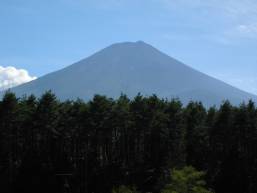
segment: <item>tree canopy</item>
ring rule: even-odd
[[[213,107],[206,109],[201,102],[191,102],[186,105],[175,99],[161,99],[154,95],[147,97],[138,94],[134,99],[130,99],[124,95],[115,100],[105,96],[97,95],[91,100],[86,102],[81,100],[71,101],[59,101],[52,92],[47,92],[40,99],[33,96],[18,98],[12,93],[7,93],[0,102],[0,185],[2,193],[30,193],[34,192],[43,193],[47,192],[60,193],[66,192],[73,193],[85,193],[120,192],[125,187],[136,187],[137,191],[142,193],[149,192],[157,193],[164,192],[207,192],[211,189],[218,193],[228,192],[239,193],[252,193],[257,192],[257,109],[252,100],[237,107],[226,101],[219,107]],[[125,192],[135,191],[130,189]],[[115,186],[120,188],[114,190]]]

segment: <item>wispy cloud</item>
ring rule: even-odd
[[[220,75],[216,75],[216,77],[236,87],[246,91],[253,94],[257,95],[257,86],[256,88],[257,82],[257,78],[251,77],[240,76],[231,74],[230,75],[226,74],[218,74]]]
[[[192,15],[198,15],[201,20],[205,22],[204,26],[208,25],[210,27],[216,26],[216,30],[213,31],[216,35],[209,35],[215,37],[218,39],[227,39],[227,41],[234,38],[257,38],[257,0],[207,0],[209,1],[203,0],[157,0],[162,3],[165,7],[174,11],[179,11],[183,14],[190,12],[195,13]],[[217,38],[217,35],[223,36],[222,38]]]
[[[256,28],[257,24],[257,0],[139,0],[86,0],[79,0],[75,1],[71,0],[60,0],[63,2],[81,9],[88,9],[93,8],[99,10],[107,10],[111,11],[120,10],[130,10],[132,14],[135,9],[142,9],[142,13],[146,11],[148,6],[152,7],[156,7],[156,9],[162,8],[166,9],[166,15],[180,15],[184,18],[188,16],[193,18],[188,19],[197,26],[201,26],[204,28],[210,28],[204,38],[208,37],[214,41],[224,44],[228,44],[231,40],[233,42],[235,38],[257,38],[257,32]],[[166,24],[170,26],[170,21]],[[163,17],[162,20],[157,22],[163,22]],[[185,22],[189,25],[190,22]]]
[[[256,95],[257,95],[257,89],[256,87],[257,83],[257,79],[250,78],[246,78],[244,79],[234,79],[230,80],[231,84],[236,85],[240,88]]]
[[[228,15],[237,17],[240,15],[244,14],[249,15],[249,13],[252,14],[256,14],[257,2],[256,0],[207,0],[209,1],[203,0],[193,0],[195,1],[189,0],[155,0],[160,2],[169,8],[181,8],[179,9],[194,8],[198,9],[201,8],[216,9],[222,11],[223,11]]]
[[[256,23],[244,24],[238,25],[236,29],[237,29],[240,34],[244,37],[253,38],[257,38],[257,21]]]

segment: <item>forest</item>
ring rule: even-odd
[[[156,95],[148,96],[143,96],[139,94],[132,99],[123,94],[117,99],[112,99],[105,96],[96,95],[89,101],[78,100],[74,101],[61,101],[50,90],[37,99],[34,95],[17,98],[12,92],[7,92],[0,102],[0,193],[132,193],[136,192],[145,193],[149,192],[158,193],[257,193],[257,109],[253,101],[248,101],[238,106],[231,105],[229,101],[225,101],[218,107],[205,108],[201,102],[192,102],[184,106],[178,99],[160,99]]]

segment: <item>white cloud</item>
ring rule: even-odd
[[[36,77],[30,76],[28,72],[29,71],[27,71],[23,69],[17,69],[14,67],[10,66],[6,67],[0,66],[0,91],[3,90],[5,90],[12,87],[17,86],[24,83],[31,81],[36,79]]]

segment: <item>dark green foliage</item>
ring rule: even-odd
[[[185,107],[177,100],[163,100],[154,95],[149,97],[144,97],[139,94],[132,100],[125,95],[121,95],[119,99],[115,100],[97,94],[89,103],[81,100],[60,102],[50,90],[38,99],[33,96],[24,97],[18,100],[13,93],[7,93],[0,103],[0,181],[1,193],[31,193],[37,192],[72,193],[135,192],[135,189],[126,187],[137,187],[137,191],[159,193],[170,183],[170,179],[178,179],[178,174],[183,176],[187,170],[191,171],[185,177],[192,175],[197,178],[196,183],[206,180],[207,186],[213,189],[218,193],[228,192],[239,193],[257,193],[257,111],[253,101],[235,108],[228,102],[224,102],[219,109],[214,108],[206,109],[200,102],[191,102]],[[191,165],[198,170],[206,172],[206,176],[189,167],[179,170],[174,170],[170,177],[170,168],[182,168],[187,165]],[[207,192],[202,187],[198,187],[197,191]],[[178,180],[178,184],[184,181]]]
[[[183,168],[179,170],[180,169],[175,169],[171,170],[171,182],[165,186],[165,187],[162,191],[162,193],[211,193],[211,191],[207,190],[206,185],[206,183],[204,179],[205,174],[204,172],[200,172],[196,170],[192,167],[191,166],[187,166]]]
[[[136,189],[133,187],[129,187],[122,185],[121,186],[113,188],[112,193],[137,193]]]

